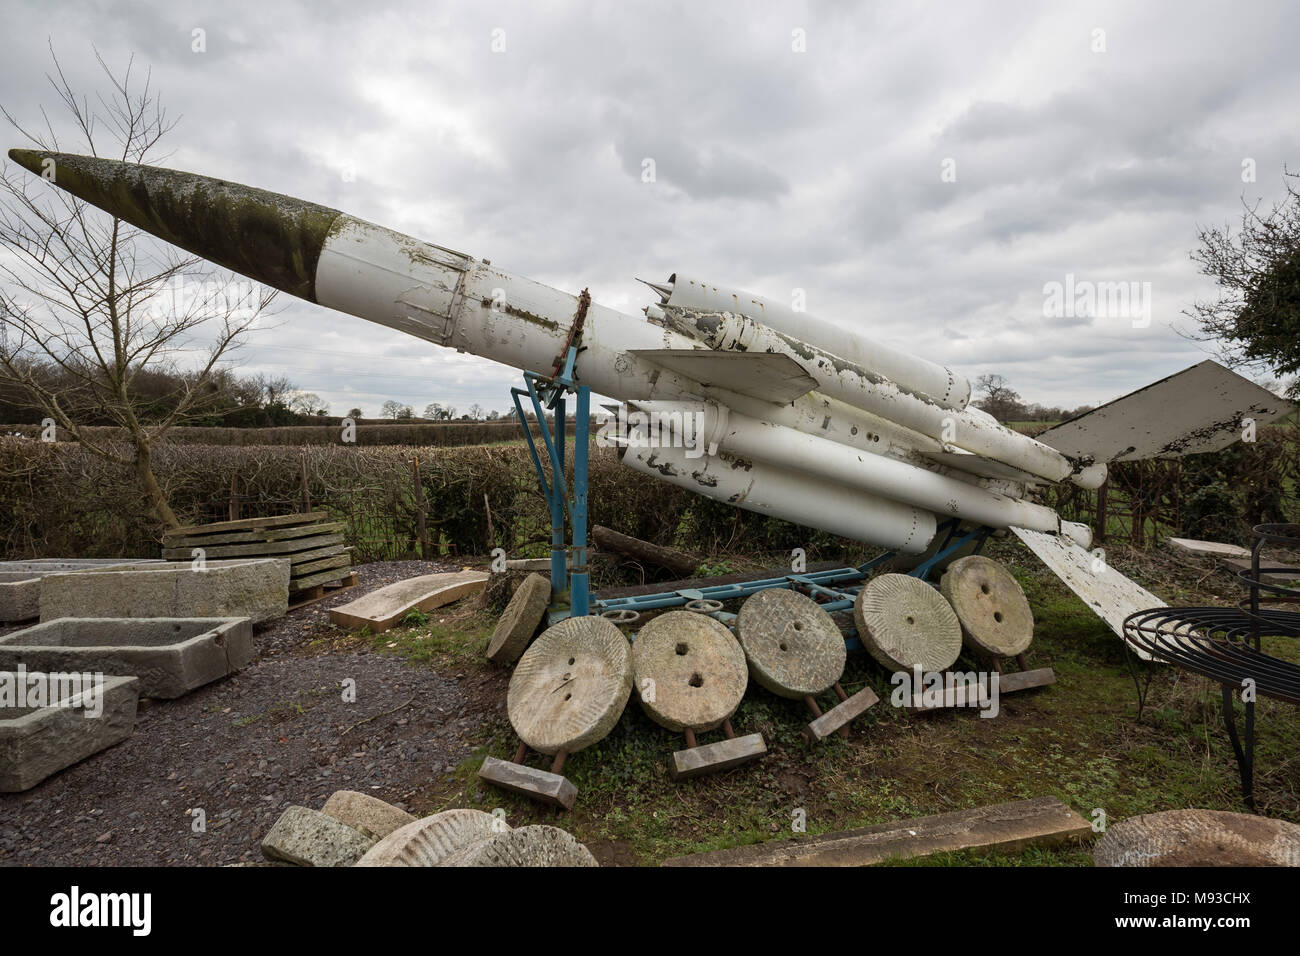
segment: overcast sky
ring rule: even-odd
[[[596,300],[637,320],[653,294],[633,278],[663,279],[676,270],[785,301],[802,288],[808,311],[965,372],[1004,374],[1027,400],[1071,406],[1108,400],[1203,359],[1203,349],[1175,334],[1182,308],[1213,291],[1188,257],[1199,225],[1238,219],[1241,198],[1279,198],[1284,161],[1300,169],[1300,5],[1280,3],[948,4],[718,3],[274,2],[6,3],[0,40],[0,102],[26,120],[54,102],[45,78],[51,41],[75,87],[92,93],[102,86],[91,45],[118,68],[134,53],[180,123],[169,139],[170,166],[296,195],[479,257],[572,293],[589,286]],[[374,416],[384,400],[506,409],[517,372],[304,303],[286,299],[273,327],[256,330],[242,354],[243,371],[284,374],[342,414],[355,405]],[[1045,285],[1133,282],[1139,295],[1123,315],[1045,315]],[[643,182],[644,160],[654,160],[654,182]],[[1140,296],[1150,288],[1149,325]]]

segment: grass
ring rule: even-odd
[[[505,810],[512,825],[547,821],[563,825],[609,861],[652,865],[670,856],[738,846],[791,834],[794,821],[801,816],[810,834],[1053,794],[1087,818],[1114,822],[1132,815],[1179,807],[1242,810],[1236,764],[1221,720],[1218,686],[1166,668],[1154,673],[1145,719],[1135,723],[1136,693],[1120,640],[1028,552],[1011,539],[993,542],[989,553],[1011,567],[1027,593],[1037,621],[1029,666],[1055,669],[1055,685],[1003,697],[998,718],[982,719],[970,711],[914,714],[890,707],[887,675],[864,654],[851,654],[842,684],[850,694],[869,684],[883,700],[856,722],[852,737],[810,745],[799,734],[809,717],[797,702],[783,700],[752,686],[732,721],[740,734],[762,731],[770,752],[761,760],[726,773],[675,785],[668,776],[666,759],[684,741],[651,722],[633,701],[615,730],[601,742],[569,758],[564,772],[580,791],[574,811],[563,815],[479,783],[475,774],[485,755],[510,759],[517,742],[505,718],[492,718],[475,741],[476,752],[452,773],[432,782],[413,802],[425,814],[455,806]],[[494,619],[462,610],[364,638],[375,650],[401,655],[417,666],[454,667],[486,676],[498,673],[481,656]],[[1300,747],[1295,708],[1263,699],[1257,709],[1256,796],[1261,812],[1300,823]],[[1166,599],[1225,603],[1236,596],[1231,578],[1118,548],[1108,560]],[[997,854],[973,852],[941,855],[900,865],[963,865],[1068,866],[1090,864],[1088,846]],[[979,663],[963,658],[956,667],[979,670]],[[1296,656],[1294,643],[1280,652]]]

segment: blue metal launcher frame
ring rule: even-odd
[[[549,622],[555,623],[569,616],[586,616],[589,612],[589,575],[587,563],[587,517],[590,399],[590,388],[575,383],[573,370],[579,348],[571,345],[566,351],[558,373],[550,379],[529,371],[524,373],[525,388],[512,388],[512,398],[541,487],[548,501],[551,523],[551,570],[552,598]],[[566,475],[566,394],[576,395],[572,496],[569,492]],[[548,479],[521,403],[525,395],[529,400],[540,429],[551,467],[551,480]],[[572,529],[572,546],[565,546],[566,513]],[[554,412],[553,421],[548,423],[544,409]]]
[[[897,556],[895,552],[885,552],[862,565],[703,587],[594,601],[589,588],[587,529],[588,470],[590,430],[590,390],[574,381],[574,366],[578,348],[568,347],[557,375],[549,378],[530,372],[524,372],[525,388],[512,388],[512,398],[541,487],[547,499],[551,522],[551,563],[552,601],[547,623],[553,624],[568,617],[599,614],[616,619],[631,619],[645,611],[690,605],[727,623],[735,616],[721,609],[723,601],[742,598],[763,590],[779,588],[804,590],[831,613],[850,610],[869,573]],[[962,532],[958,519],[950,519],[939,527],[945,538],[935,553],[908,573],[925,581],[947,559],[974,542],[974,553],[980,553],[992,529],[983,526]],[[566,395],[576,395],[572,496],[566,478]],[[549,481],[520,399],[528,398],[539,425],[551,468]],[[862,646],[853,631],[845,639],[850,650]],[[565,541],[566,514],[572,530],[571,544]],[[555,413],[550,423],[543,410]]]

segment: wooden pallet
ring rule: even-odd
[[[193,557],[193,549],[202,549],[205,558],[211,560],[249,558],[277,558],[289,560],[291,567],[290,596],[346,579],[351,565],[351,549],[344,544],[343,523],[330,521],[329,512],[317,511],[301,514],[225,521],[176,529],[165,534],[163,540],[163,557],[170,560],[187,560]]]
[[[290,595],[289,610],[293,610],[313,604],[335,595],[338,591],[353,587],[358,583],[356,571],[348,571],[345,577],[333,584],[320,584],[302,589]]]

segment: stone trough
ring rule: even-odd
[[[236,671],[253,660],[252,626],[247,618],[137,618],[131,619],[65,618],[43,623],[0,637],[0,669],[13,670],[21,664],[29,671],[70,672],[135,675],[140,679],[139,696],[154,698],[175,698]]]
[[[63,618],[200,618],[249,618],[255,625],[286,614],[288,607],[290,564],[286,559],[208,560],[201,570],[188,561],[161,562],[149,565],[76,571],[50,575],[43,579],[40,596],[40,617],[43,622]]]
[[[16,696],[0,697],[0,792],[17,792],[29,789],[50,776],[130,736],[135,724],[139,687],[138,679],[128,676],[104,676],[102,685],[92,691],[62,695],[43,706],[15,706]],[[45,675],[0,673],[0,684],[13,688],[15,679],[41,677]]]
[[[160,563],[160,559],[75,559],[48,558],[23,561],[0,562],[0,624],[38,618],[40,611],[40,600],[43,578],[48,575],[88,569],[99,570],[145,564]]]

